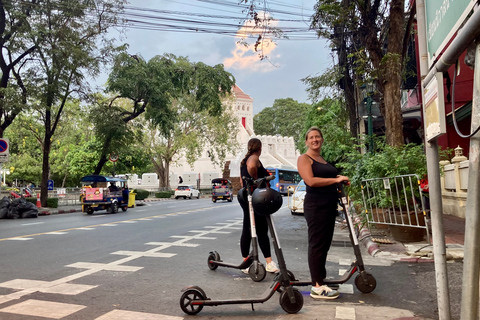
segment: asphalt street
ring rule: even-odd
[[[259,296],[271,286],[274,275],[269,273],[263,282],[254,282],[239,270],[221,267],[214,271],[206,267],[209,251],[216,250],[225,262],[240,263],[239,239],[241,231],[242,213],[238,203],[218,202],[214,204],[208,199],[154,201],[116,214],[100,212],[90,215],[79,212],[59,215],[43,216],[36,219],[0,220],[0,320],[53,319],[79,320],[94,319],[106,320],[117,319],[192,319],[180,310],[179,302],[182,288],[192,285],[200,286],[210,299],[245,299]],[[253,312],[251,304],[229,305],[210,307],[206,306],[194,319],[332,319],[391,319],[420,317],[426,319],[437,319],[435,275],[433,263],[406,263],[383,257],[371,257],[362,246],[363,257],[367,270],[376,278],[377,286],[373,293],[363,294],[355,287],[353,278],[341,287],[341,298],[331,301],[316,301],[308,296],[309,287],[298,287],[304,298],[304,307],[296,315],[286,314],[280,306],[278,293],[263,304],[255,304]],[[306,224],[303,216],[293,216],[287,208],[281,208],[273,217],[288,269],[300,280],[308,280]],[[355,257],[344,225],[338,224],[327,265],[329,276],[336,277],[344,271]],[[458,308],[462,262],[451,262],[449,266],[451,292],[453,319],[458,319]]]

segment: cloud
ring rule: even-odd
[[[231,68],[235,70],[249,70],[257,72],[268,72],[273,70],[277,67],[270,63],[266,63],[260,59],[259,52],[264,56],[271,57],[276,48],[276,44],[272,39],[271,29],[276,27],[278,21],[270,18],[269,14],[262,11],[258,12],[259,17],[263,18],[263,22],[260,25],[256,26],[254,20],[247,20],[237,33],[235,49],[231,52],[232,56],[223,60],[226,68]],[[255,52],[255,44],[260,34],[262,37]]]

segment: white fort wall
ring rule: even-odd
[[[262,141],[262,154],[260,159],[265,167],[274,167],[296,169],[297,158],[301,155],[295,147],[295,143],[293,137],[272,136],[256,136],[253,130],[253,99],[236,86],[234,89],[234,102],[229,102],[232,110],[238,118],[238,126],[237,141],[240,147],[236,150],[236,154],[227,154],[225,162],[230,162],[230,177],[240,177],[239,169],[240,163],[247,151],[247,144],[250,138],[256,137]],[[175,188],[178,184],[178,177],[181,176],[184,184],[197,186],[197,179],[200,179],[200,187],[205,188],[210,187],[212,179],[223,177],[224,163],[220,166],[214,166],[207,154],[208,146],[204,146],[204,150],[201,155],[201,157],[190,166],[184,157],[177,159],[177,163],[170,166],[170,187]],[[156,173],[147,173],[139,177],[136,175],[129,175],[129,188],[157,189],[159,185],[158,178]]]

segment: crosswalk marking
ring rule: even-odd
[[[138,320],[180,320],[185,319],[182,317],[170,316],[166,315],[146,313],[142,312],[137,312],[121,310],[113,310],[95,319],[96,320],[129,320],[133,319]]]
[[[337,319],[356,320],[355,309],[351,307],[344,307],[338,306],[336,307],[335,318]]]
[[[48,301],[43,301],[31,299],[2,309],[0,309],[0,312],[38,317],[43,317],[51,319],[60,319],[86,308],[86,306],[80,305],[71,304],[54,302]]]

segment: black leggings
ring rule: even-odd
[[[268,224],[265,216],[254,213],[255,220],[255,224],[258,244],[265,258],[271,257],[270,240],[268,234]],[[246,257],[250,254],[251,237],[250,220],[248,203],[240,203],[244,214],[242,236],[241,234],[240,243],[242,257]]]

